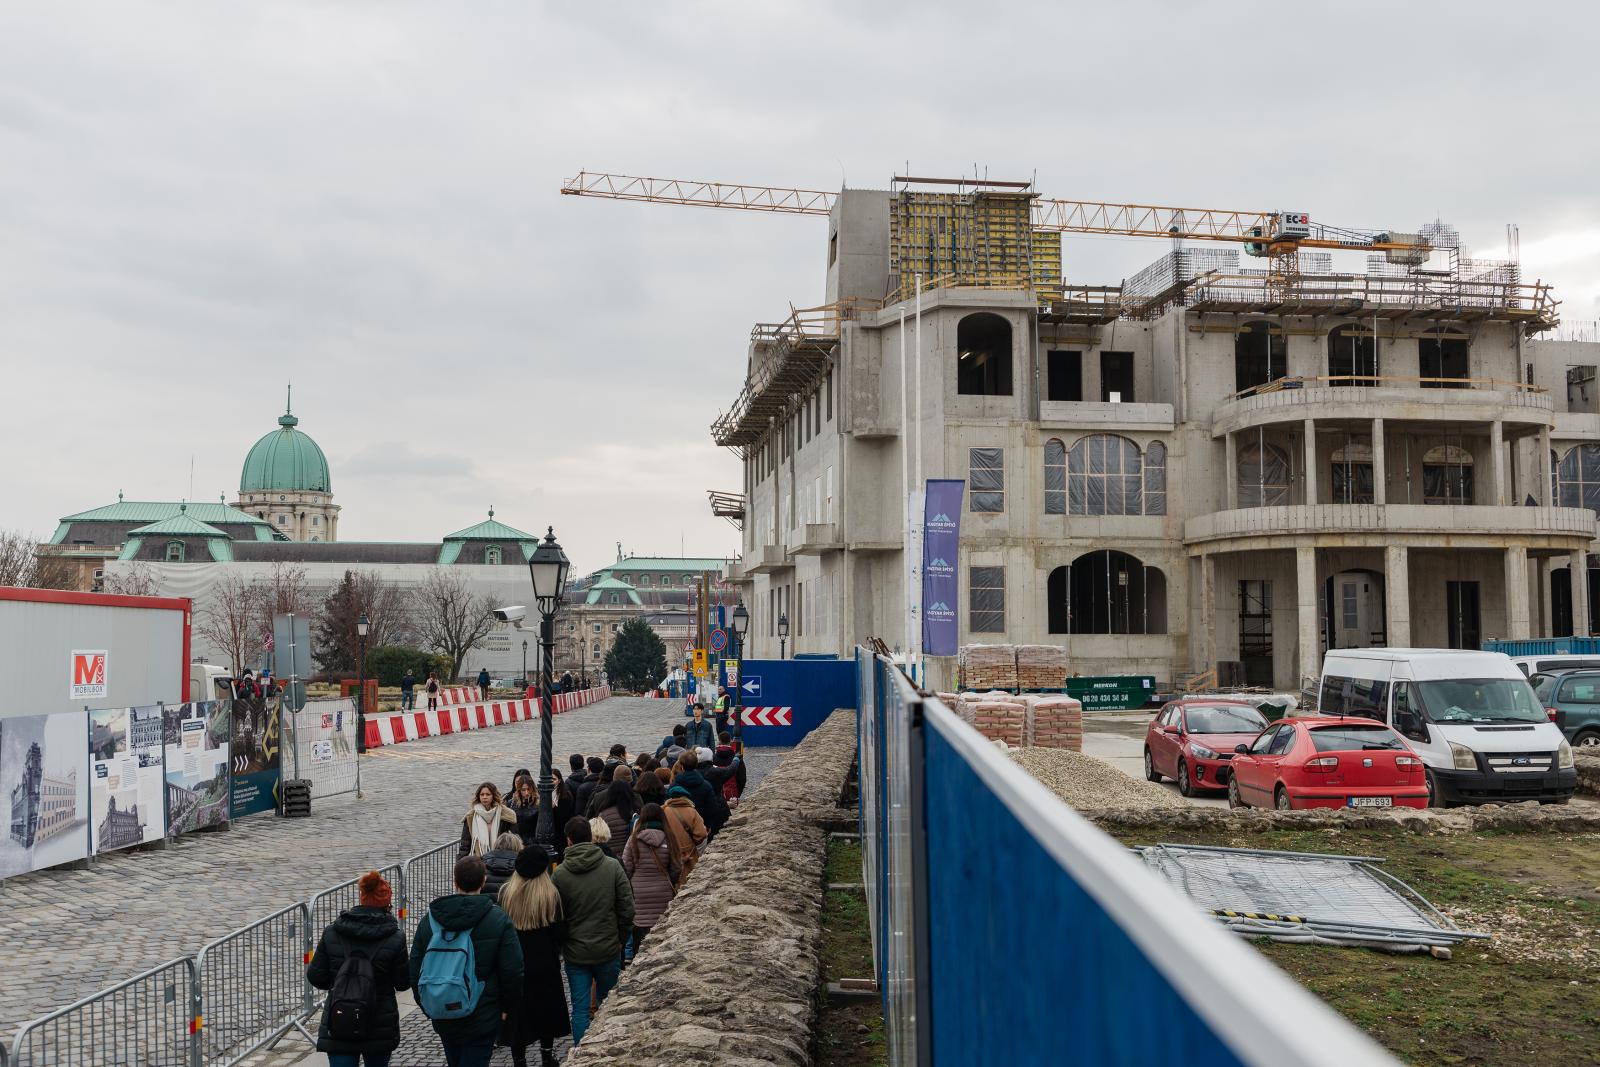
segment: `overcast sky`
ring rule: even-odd
[[[234,499],[243,455],[281,412],[285,381],[294,380],[296,414],[329,456],[343,539],[430,540],[478,520],[491,504],[505,522],[533,531],[551,523],[581,570],[626,552],[721,555],[736,550],[735,531],[709,514],[704,490],[740,488],[738,464],[711,445],[706,428],[742,383],[749,326],[821,301],[826,233],[822,219],[561,198],[559,182],[580,169],[810,187],[884,186],[895,171],[1036,179],[1044,195],[1255,210],[1300,209],[1334,225],[1411,230],[1437,215],[1457,225],[1470,249],[1503,256],[1506,223],[1520,224],[1525,274],[1557,282],[1568,322],[1600,318],[1600,151],[1595,134],[1594,4],[1339,3],[1304,16],[1291,4],[724,3],[698,4],[63,2],[0,6],[0,351],[5,395],[0,525],[48,535],[59,516],[116,499],[181,499],[201,500]],[[1069,280],[1111,284],[1167,250],[1159,241],[1068,238],[1064,246]]]

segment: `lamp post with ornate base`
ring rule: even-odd
[[[369,632],[369,618],[364,612],[359,615],[357,626],[358,643],[359,647],[358,666],[357,714],[356,718],[357,742],[356,746],[358,754],[366,752],[364,724],[365,712],[365,651],[366,639]]]
[[[541,741],[538,788],[540,806],[535,831],[535,841],[553,857],[558,829],[554,826],[552,761],[553,755],[553,689],[554,617],[564,591],[570,563],[553,535],[553,527],[547,527],[547,536],[538,544],[529,561],[529,572],[540,617],[540,671],[541,675],[540,706]]]
[[[733,745],[736,754],[743,756],[742,737],[743,703],[742,699],[744,670],[743,653],[743,646],[749,623],[749,614],[741,600],[736,606],[732,616],[732,623],[734,650],[734,659],[739,665],[739,677],[735,679],[734,694],[734,713],[732,733]]]
[[[780,641],[780,659],[786,659],[786,645],[790,630],[790,625],[786,612],[779,615],[777,626],[778,634]]]

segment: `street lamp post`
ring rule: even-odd
[[[528,563],[536,603],[540,613],[541,681],[540,713],[541,733],[540,767],[538,785],[540,806],[535,831],[535,841],[553,857],[557,830],[554,825],[552,760],[553,740],[553,675],[554,617],[565,588],[570,563],[553,535],[553,527],[547,527],[547,536],[535,549]]]
[[[739,663],[739,674],[734,687],[734,713],[732,734],[735,753],[742,756],[743,682],[744,671],[743,646],[749,623],[749,614],[741,600],[737,605],[732,615],[732,624],[735,661]]]
[[[786,644],[789,633],[789,621],[786,612],[780,614],[777,625],[778,629],[778,635],[780,639],[780,659],[786,659]]]
[[[357,730],[357,753],[365,753],[366,747],[364,725],[365,701],[365,646],[369,628],[369,618],[364,612],[359,615],[357,629],[359,650],[358,661]]]

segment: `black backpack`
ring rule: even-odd
[[[324,1026],[329,1036],[338,1041],[352,1042],[365,1040],[371,1027],[376,1005],[376,978],[371,959],[363,953],[351,950],[336,974],[329,996]]]

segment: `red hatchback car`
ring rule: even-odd
[[[1275,807],[1279,809],[1404,806],[1424,809],[1429,804],[1424,765],[1399,734],[1384,724],[1363,717],[1317,717],[1281,719],[1248,744],[1238,744],[1228,787],[1229,806]]]
[[[1229,767],[1238,744],[1252,742],[1267,725],[1267,720],[1253,705],[1242,701],[1214,698],[1188,698],[1167,703],[1147,727],[1143,756],[1145,777],[1156,783],[1164,777],[1173,778],[1183,796],[1193,796],[1197,791],[1223,789],[1229,781]]]

